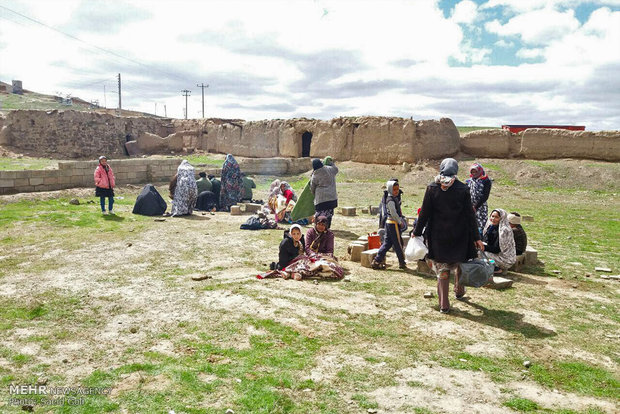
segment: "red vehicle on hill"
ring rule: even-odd
[[[584,131],[586,126],[564,125],[502,125],[502,129],[506,129],[513,133],[518,133],[527,129],[532,128],[558,129],[563,129],[575,131]]]

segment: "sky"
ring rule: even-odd
[[[50,94],[76,96],[112,108],[118,106],[117,73],[122,75],[122,108],[165,115],[183,119],[186,99],[181,91],[188,90],[187,117],[202,118],[202,83],[204,87],[204,117],[255,120],[303,117],[325,119],[347,116],[399,116],[416,120],[450,118],[459,126],[500,126],[504,124],[562,124],[585,125],[587,130],[620,129],[620,0],[463,0],[357,1],[335,0],[226,1],[54,0],[36,1],[0,0],[0,81],[22,80],[24,89]]]

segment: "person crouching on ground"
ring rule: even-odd
[[[427,262],[436,274],[438,279],[437,289],[438,293],[440,312],[448,313],[450,309],[449,296],[449,279],[451,271],[455,276],[455,294],[457,299],[463,298],[465,293],[465,287],[458,284],[458,264],[477,257],[476,247],[483,251],[484,247],[480,237],[471,201],[469,187],[457,179],[458,165],[457,161],[451,158],[446,158],[441,162],[439,174],[432,183],[427,186],[419,216],[413,234],[415,236],[422,236],[423,232],[427,240],[428,249]]]
[[[327,228],[328,220],[326,216],[319,216],[315,221],[315,227],[308,229],[305,239],[305,249],[306,255],[311,256],[315,254],[326,254],[333,255],[334,251],[334,234],[331,230]]]
[[[403,269],[407,268],[404,255],[400,228],[403,218],[399,196],[399,184],[394,181],[388,181],[386,186],[388,195],[386,201],[387,217],[385,223],[385,238],[375,258],[371,264],[372,269],[379,269],[385,266],[384,261],[388,250],[393,247],[399,262],[399,268]]]
[[[304,254],[305,250],[304,239],[302,233],[301,225],[293,224],[290,229],[289,234],[284,237],[279,247],[279,260],[277,266],[277,270],[282,270],[297,257]]]
[[[486,244],[485,251],[488,258],[495,260],[495,274],[500,274],[512,266],[516,261],[516,252],[514,235],[508,221],[507,213],[502,209],[495,209],[492,212],[484,229],[483,239]]]
[[[515,242],[516,255],[521,255],[526,251],[527,243],[527,236],[525,231],[521,225],[521,217],[519,213],[515,212],[511,212],[508,216],[508,220],[511,228],[512,229]]]
[[[94,174],[94,178],[96,189],[95,195],[100,198],[100,202],[102,213],[106,215],[105,204],[105,198],[108,197],[108,208],[109,214],[114,214],[113,210],[114,198],[115,177],[111,167],[107,163],[107,158],[104,156],[99,156],[99,164],[95,170]]]

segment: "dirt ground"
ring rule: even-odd
[[[50,227],[40,223],[26,222],[0,230],[0,238],[7,238],[16,230],[30,237],[19,244],[4,244],[1,260],[13,256],[25,258],[0,280],[0,299],[32,304],[53,293],[76,303],[66,324],[59,319],[13,326],[1,333],[4,348],[26,355],[28,363],[20,365],[0,353],[0,369],[15,378],[59,377],[64,384],[79,383],[96,371],[105,371],[131,363],[145,363],[147,351],[175,359],[184,353],[183,339],[194,340],[198,334],[182,327],[237,322],[248,316],[275,321],[323,344],[313,360],[298,371],[299,378],[336,388],[344,406],[339,406],[339,412],[512,413],[505,400],[517,397],[535,402],[540,410],[618,413],[617,399],[555,388],[535,381],[526,368],[508,379],[497,380],[487,369],[462,369],[468,356],[447,361],[442,358],[461,352],[486,360],[521,361],[578,360],[618,375],[618,283],[606,280],[586,281],[552,277],[539,271],[508,274],[517,282],[509,291],[470,289],[465,302],[451,301],[454,311],[449,317],[437,313],[437,298],[424,299],[424,292],[434,291],[435,279],[411,271],[398,272],[393,252],[387,260],[393,266],[387,271],[373,271],[345,259],[347,242],[376,229],[375,216],[335,217],[336,253],[347,270],[346,281],[321,282],[255,278],[276,256],[282,230],[251,232],[238,230],[247,217],[195,212],[192,216],[158,221],[134,219],[129,203],[115,206],[123,232],[88,233]],[[553,204],[553,197],[580,198],[584,203],[595,190],[617,191],[620,174],[618,165],[589,161],[563,160],[540,163],[521,160],[478,160],[490,166],[496,180],[493,196],[505,202],[523,198],[532,203]],[[436,160],[417,164],[406,174],[400,166],[363,165],[350,162],[342,163],[339,178],[340,205],[367,206],[377,200],[382,182],[391,176],[399,177],[406,195],[405,204],[408,215],[420,204],[425,185],[436,171]],[[616,315],[598,330],[589,331],[607,350],[582,345],[571,318],[562,316],[573,307],[588,308],[592,305],[610,307]],[[109,400],[115,401],[126,392],[138,389],[154,393],[171,389],[175,378],[162,373],[144,377],[138,371],[116,377]],[[240,350],[251,349],[253,338],[266,334],[261,328],[247,323],[241,330],[217,338],[218,346]],[[92,189],[75,189],[56,192],[2,196],[1,204],[75,197],[84,200],[92,198]],[[203,406],[223,411],[233,403],[225,394],[216,398],[204,397]],[[528,188],[549,186],[572,191],[587,190],[584,194],[543,195]],[[364,372],[379,380],[354,381],[343,378],[342,372]],[[29,339],[50,333],[66,331],[64,335],[44,345]],[[619,204],[615,193],[605,193],[606,203],[617,212]],[[125,187],[117,193],[129,201],[140,190]],[[370,332],[384,325],[388,338],[350,327],[362,326]],[[597,311],[585,311],[581,318],[596,324]],[[201,372],[202,382],[214,382],[217,376]],[[515,327],[503,326],[504,318],[519,319]],[[272,177],[258,177],[260,192]],[[206,274],[212,278],[197,283],[190,278]],[[72,327],[70,318],[92,321]],[[84,206],[96,216],[98,204]],[[360,394],[374,404],[363,405]],[[617,266],[618,252],[609,260]],[[544,260],[544,246],[536,244]],[[471,161],[463,158],[461,169]],[[135,411],[121,404],[120,410]]]

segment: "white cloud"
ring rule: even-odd
[[[574,10],[568,10],[565,12],[559,12],[550,8],[546,8],[517,15],[504,24],[496,20],[489,22],[485,25],[486,30],[501,36],[518,36],[525,42],[531,44],[544,44],[555,39],[562,38],[565,34],[575,30],[579,27],[579,23],[574,14]]]
[[[455,5],[452,11],[452,15],[451,20],[457,23],[472,24],[476,19],[478,15],[477,6],[473,1],[467,0],[463,0]]]
[[[525,48],[522,48],[516,52],[516,55],[521,58],[526,59],[533,59],[541,57],[543,57],[545,53],[544,49],[538,48],[529,49]]]
[[[514,42],[508,41],[507,41],[504,39],[500,39],[494,43],[494,45],[500,48],[509,48],[514,46]]]
[[[574,8],[580,5],[585,4],[600,6],[620,6],[620,0],[517,0],[489,0],[489,1],[481,5],[479,9],[486,9],[500,7],[519,13],[527,12],[545,8],[558,8],[563,7]]]

